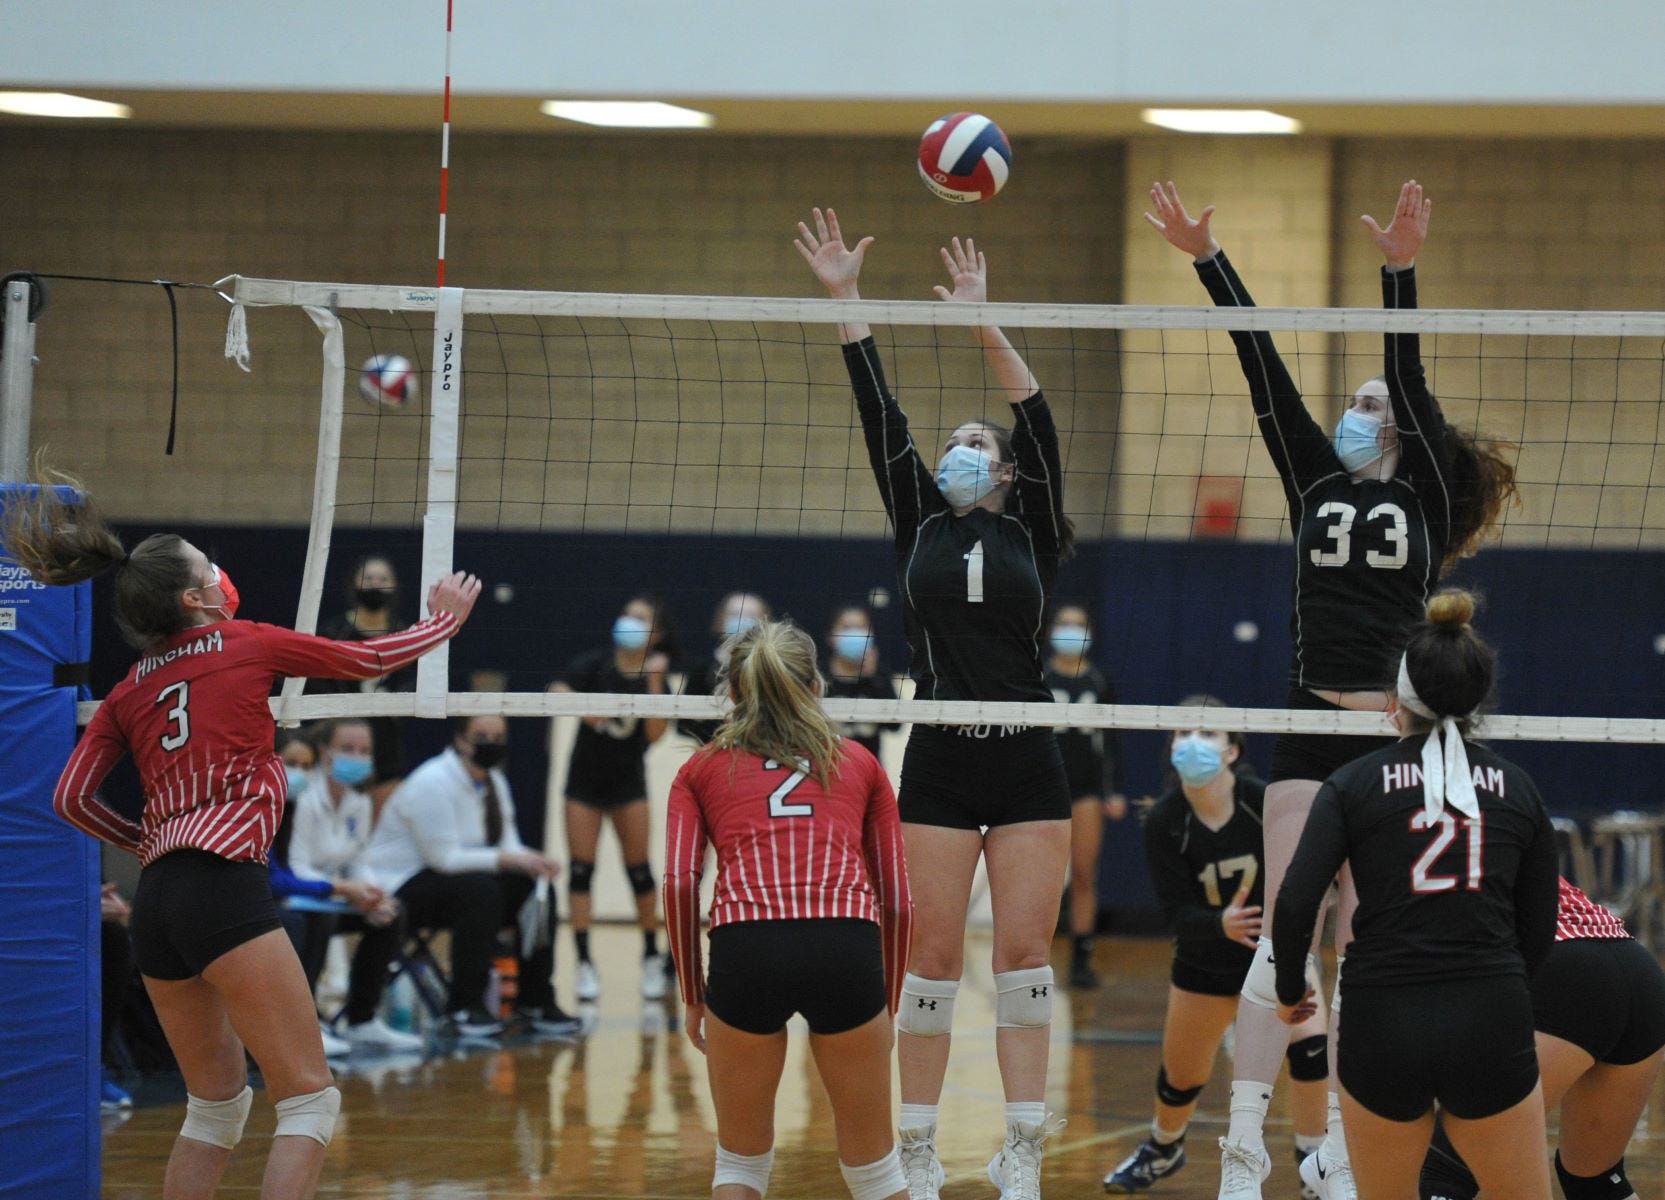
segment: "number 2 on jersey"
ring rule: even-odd
[[[160,740],[161,749],[172,752],[179,749],[189,740],[191,732],[188,708],[189,698],[189,681],[179,681],[161,690],[156,701],[158,705],[165,703],[171,696],[177,696],[177,701],[166,714],[170,724],[170,731],[164,733]]]
[[[788,804],[785,798],[807,778],[807,768],[799,767],[783,783],[772,792],[769,798],[769,813],[772,818],[782,818],[814,815],[813,805],[808,803]],[[763,764],[765,770],[781,770],[784,766],[771,758]]]
[[[1458,823],[1447,810],[1430,819],[1424,808],[1411,817],[1410,827],[1413,832],[1436,831],[1433,839],[1411,868],[1411,882],[1413,893],[1432,894],[1454,890],[1459,886],[1457,877],[1430,873],[1434,864],[1455,839]],[[1480,891],[1483,872],[1483,814],[1472,818],[1463,818],[1460,823],[1466,833],[1466,888],[1470,891]]]

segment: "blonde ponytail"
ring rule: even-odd
[[[739,750],[783,763],[807,763],[809,772],[826,788],[840,756],[840,739],[821,707],[817,694],[816,646],[812,638],[789,620],[763,621],[731,640],[721,683],[735,704],[712,738],[713,748]]]

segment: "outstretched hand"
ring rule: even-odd
[[[987,273],[985,256],[976,250],[972,239],[967,238],[963,245],[958,237],[953,237],[950,246],[940,249],[941,257],[954,285],[952,290],[939,285],[934,288],[936,295],[944,301],[971,303],[984,303],[987,299]]]
[[[1375,243],[1382,251],[1389,269],[1400,270],[1412,265],[1427,236],[1432,202],[1424,197],[1423,186],[1413,179],[1402,185],[1397,204],[1387,227],[1383,228],[1368,214],[1361,217]]]
[[[1210,230],[1210,220],[1216,209],[1212,205],[1205,207],[1197,218],[1193,219],[1184,207],[1174,182],[1152,184],[1150,194],[1155,213],[1145,212],[1144,217],[1168,242],[1196,259],[1207,258],[1220,249]]]
[[[835,211],[829,208],[824,214],[819,208],[811,210],[815,227],[813,231],[805,222],[798,222],[799,235],[793,244],[834,299],[856,299],[859,275],[866,250],[876,240],[870,236],[860,239],[853,249],[846,248]]]
[[[432,586],[428,596],[427,607],[430,614],[449,613],[455,617],[459,627],[467,620],[482,589],[481,581],[475,576],[462,572],[455,572],[436,581]]]

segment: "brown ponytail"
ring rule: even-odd
[[[840,738],[822,709],[816,693],[819,680],[814,639],[789,620],[765,621],[732,638],[720,683],[733,698],[734,705],[713,736],[711,746],[717,749],[737,749],[783,763],[809,763],[809,772],[826,788],[840,755]]]
[[[1477,606],[1476,596],[1466,591],[1450,588],[1433,596],[1426,606],[1426,619],[1412,628],[1405,652],[1405,669],[1421,703],[1439,717],[1452,716],[1466,730],[1469,718],[1486,703],[1494,687],[1496,668],[1495,653],[1470,624]]]
[[[74,477],[48,468],[38,456],[35,467],[36,490],[30,495],[14,493],[0,514],[0,544],[39,583],[56,586],[74,585],[115,568],[115,618],[125,640],[136,649],[143,650],[190,625],[179,594],[195,586],[182,537],[159,533],[145,539],[129,554],[83,486]]]
[[[1452,515],[1444,567],[1448,569],[1458,560],[1474,554],[1487,531],[1496,524],[1511,501],[1518,503],[1515,465],[1504,453],[1518,448],[1511,444],[1479,439],[1474,433],[1446,425],[1444,433],[1444,455],[1452,465]]]

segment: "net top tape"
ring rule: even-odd
[[[1592,336],[1665,338],[1665,312],[1438,309],[1392,310],[1369,308],[1214,308],[1202,306],[947,304],[940,301],[840,301],[813,298],[709,296],[467,289],[462,293],[464,314],[818,324],[853,322],[888,325],[1145,330],[1252,330],[1342,333],[1431,333],[1524,336]],[[406,312],[436,311],[439,295],[435,288],[288,281],[232,276],[227,279],[235,304],[251,306],[302,306]]]
[[[978,727],[1040,726],[1134,730],[1218,729],[1249,733],[1302,733],[1379,736],[1395,732],[1383,714],[1375,712],[1017,702],[828,699],[822,705],[833,721],[867,723],[923,723]],[[508,717],[624,717],[708,719],[726,714],[728,704],[714,697],[681,695],[652,696],[632,693],[456,692],[444,694],[444,716],[502,715]],[[1518,716],[1492,714],[1481,719],[1476,734],[1488,740],[1648,744],[1665,744],[1665,720],[1644,718]],[[273,697],[272,713],[281,721],[307,721],[339,717],[416,716],[417,697],[413,692]],[[98,701],[79,704],[77,717],[84,725],[98,708]]]

